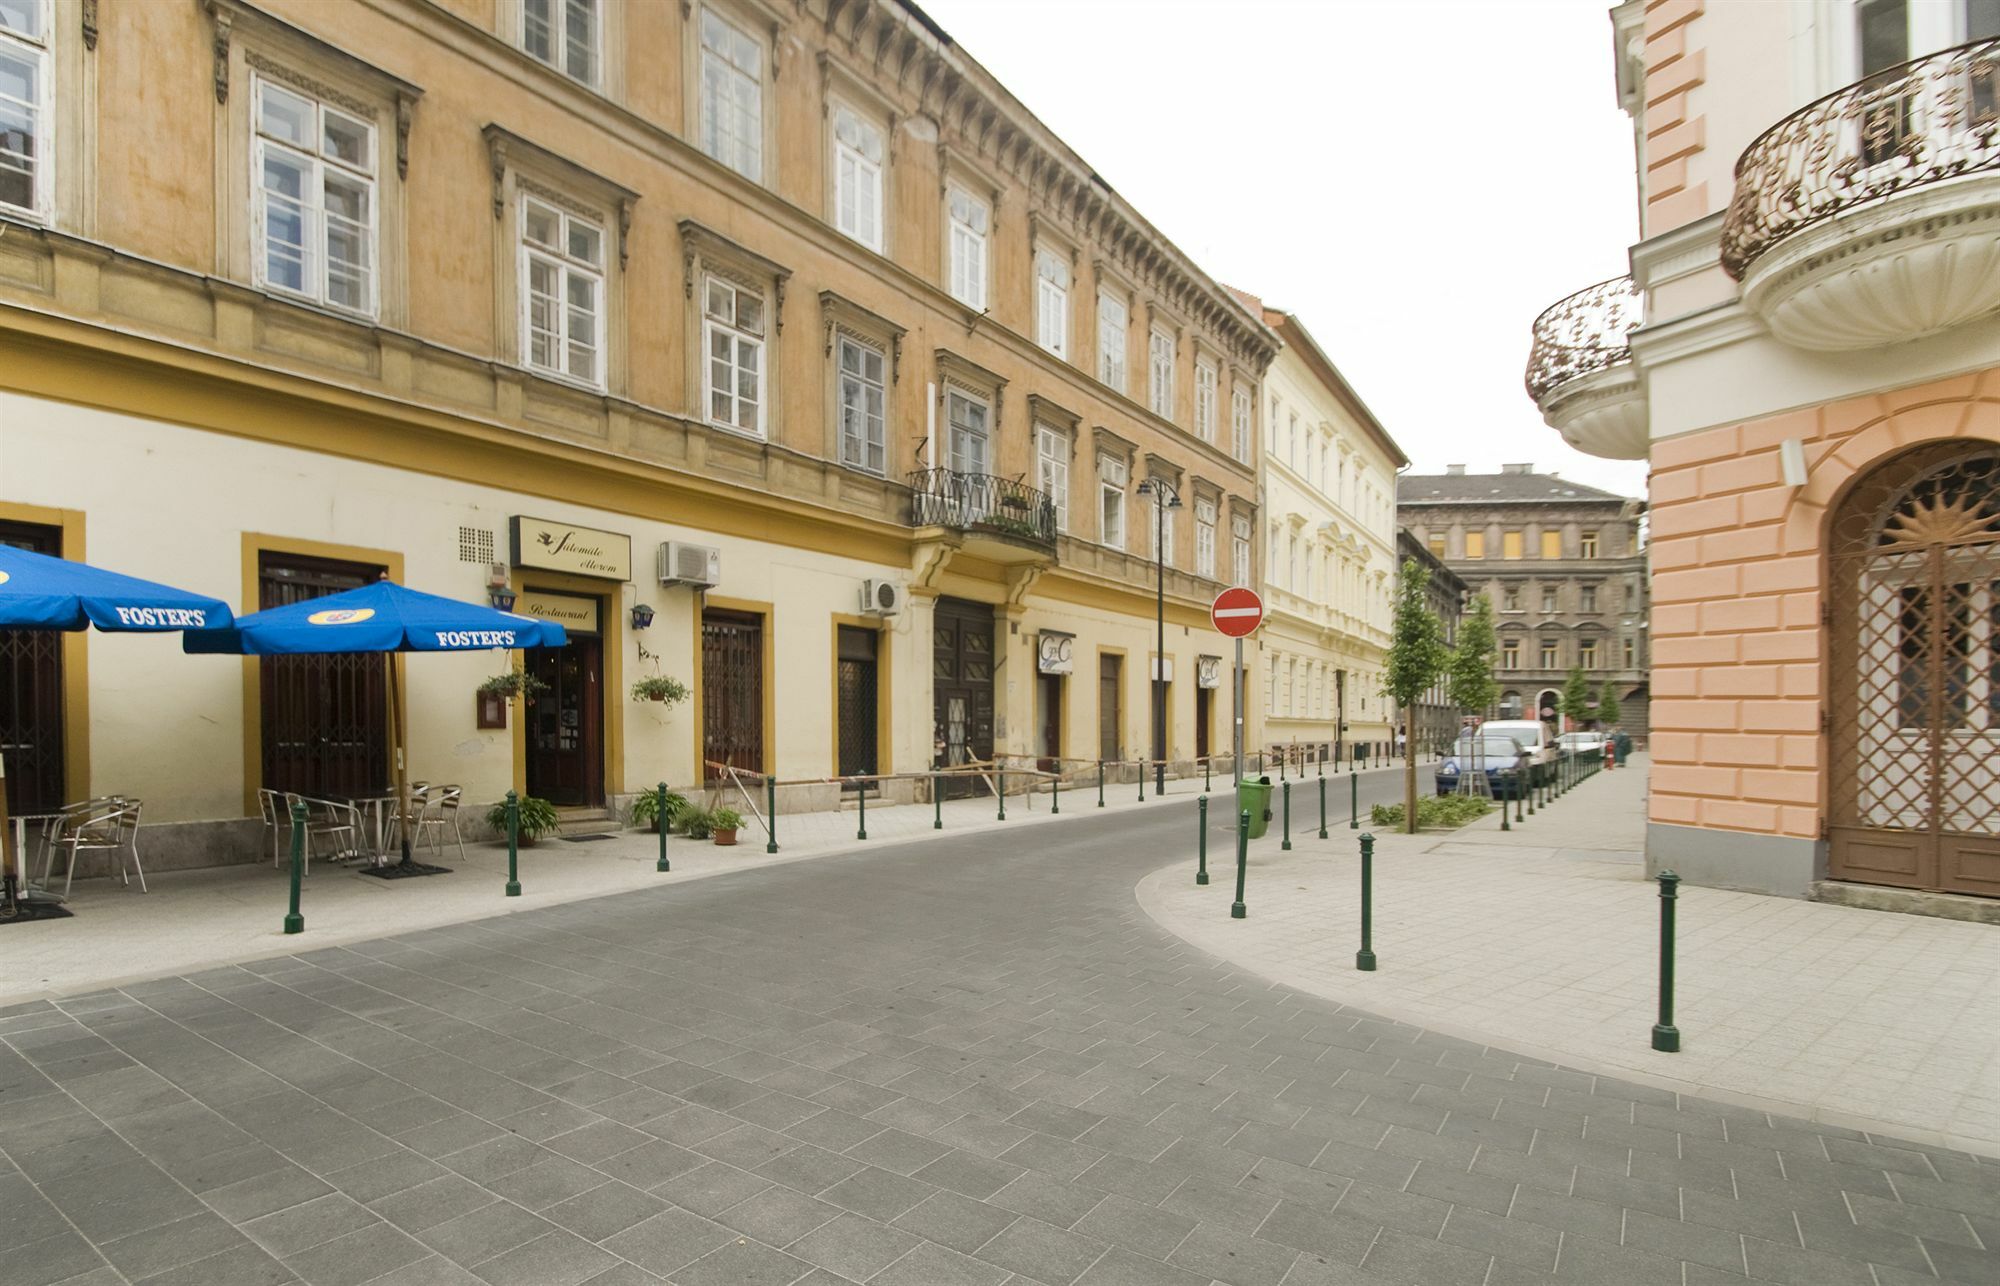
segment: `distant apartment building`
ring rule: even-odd
[[[1473,474],[1454,464],[1442,475],[1403,474],[1397,491],[1401,522],[1408,535],[1462,579],[1470,593],[1488,595],[1496,614],[1498,702],[1493,717],[1538,718],[1557,724],[1565,714],[1575,727],[1596,727],[1595,695],[1608,682],[1619,699],[1618,727],[1642,740],[1648,732],[1647,573],[1641,526],[1644,503],[1550,474],[1535,473],[1530,464],[1512,464],[1497,474]],[[1561,711],[1561,693],[1572,669],[1581,669],[1593,690],[1593,705],[1582,711]]]
[[[1397,556],[1399,567],[1414,562],[1428,574],[1427,593],[1429,607],[1439,618],[1447,646],[1456,646],[1462,614],[1467,609],[1470,591],[1464,580],[1404,527],[1397,532]],[[1414,737],[1419,748],[1426,752],[1446,747],[1456,738],[1462,713],[1450,699],[1448,675],[1442,677],[1410,706],[1406,719],[1399,719],[1399,732]]]
[[[1527,385],[1548,423],[1583,451],[1650,462],[1654,669],[1649,861],[1700,882],[1808,896],[1897,901],[1885,888],[1995,898],[2000,891],[2000,543],[2000,85],[2000,7],[1987,0],[1635,0],[1612,10],[1615,92],[1634,123],[1641,231],[1629,254],[1631,273],[1560,300],[1535,321]]]

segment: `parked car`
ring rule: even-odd
[[[1572,753],[1601,750],[1605,744],[1606,738],[1604,733],[1595,731],[1580,731],[1562,734],[1557,740],[1559,748],[1565,752]]]
[[[1457,792],[1464,774],[1483,771],[1487,777],[1489,794],[1496,799],[1511,799],[1521,794],[1531,768],[1530,753],[1513,734],[1493,732],[1489,729],[1464,733],[1447,751],[1435,772],[1436,791],[1440,796]]]
[[[1488,734],[1503,734],[1515,737],[1528,752],[1531,762],[1531,781],[1537,785],[1547,784],[1554,779],[1558,754],[1553,734],[1548,725],[1536,720],[1487,721],[1480,727]]]

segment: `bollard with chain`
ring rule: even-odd
[[[1328,838],[1327,817],[1326,782],[1323,776],[1318,779],[1319,811],[1320,815],[1319,838],[1323,840]]]
[[[866,830],[866,809],[867,783],[863,780],[857,793],[858,807],[857,841],[864,841],[868,838]]]
[[[1280,851],[1292,851],[1292,844],[1290,836],[1290,806],[1291,784],[1287,781],[1282,783],[1282,789],[1283,837]]]
[[[1372,950],[1372,861],[1374,841],[1372,834],[1363,834],[1360,838],[1361,868],[1361,890],[1360,913],[1361,945],[1356,957],[1356,968],[1360,971],[1374,971],[1377,966],[1376,956]]]
[[[1663,870],[1658,874],[1660,910],[1659,1020],[1652,1029],[1651,1048],[1660,1052],[1678,1052],[1680,1048],[1680,1034],[1673,1020],[1673,1003],[1675,952],[1675,908],[1680,877],[1670,870]]]
[[[775,776],[766,777],[767,787],[767,854],[776,854],[779,850],[775,829],[776,823],[776,785]]]
[[[1231,918],[1242,919],[1248,917],[1245,902],[1245,884],[1247,865],[1247,847],[1251,813],[1243,809],[1239,813],[1236,839],[1237,861],[1236,898],[1231,909]]]
[[[1198,801],[1198,866],[1195,883],[1204,886],[1210,883],[1206,867],[1208,798],[1205,794]]]
[[[657,785],[657,802],[656,815],[659,839],[656,872],[671,872],[668,854],[668,836],[669,820],[667,808],[667,786],[662,782]]]
[[[508,849],[508,879],[504,891],[506,897],[517,897],[522,894],[518,876],[519,801],[517,792],[511,790],[505,796],[505,809]]]
[[[283,921],[283,934],[290,935],[303,933],[304,924],[301,909],[302,879],[307,818],[307,807],[301,799],[291,805],[291,855],[289,910]]]

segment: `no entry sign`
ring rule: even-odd
[[[1216,629],[1225,636],[1241,639],[1254,632],[1262,622],[1265,608],[1255,591],[1242,587],[1234,587],[1225,590],[1215,598],[1211,610],[1211,619]]]

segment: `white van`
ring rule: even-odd
[[[1487,721],[1480,726],[1484,734],[1513,736],[1526,749],[1530,757],[1532,783],[1539,785],[1553,781],[1558,754],[1553,738],[1547,725],[1537,720],[1507,720],[1503,721]]]

